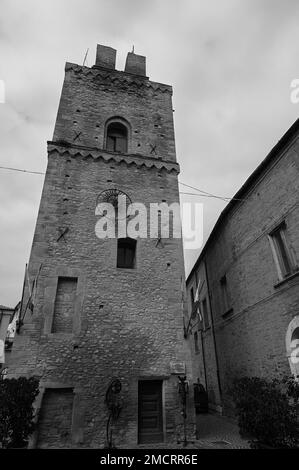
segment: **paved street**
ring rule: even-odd
[[[201,414],[197,415],[197,421],[198,439],[193,445],[198,448],[219,449],[234,449],[249,448],[248,442],[240,437],[239,432],[238,425],[234,423],[231,419],[219,415],[208,413],[210,414]]]
[[[176,444],[167,444],[163,443],[159,444],[146,444],[138,446],[139,448],[154,449],[164,448],[175,449],[181,448],[194,449],[250,449],[248,442],[240,437],[237,424],[229,418],[218,415],[218,414],[209,413],[207,414],[201,414],[197,415],[197,422],[198,438],[197,440],[188,438],[188,443],[185,448],[182,443]]]

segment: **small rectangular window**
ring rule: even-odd
[[[128,238],[123,238],[125,239],[118,239],[117,252],[117,267],[119,268],[123,268],[132,269],[135,267],[136,249],[136,240]]]
[[[288,245],[286,237],[286,228],[284,223],[278,227],[270,234],[270,238],[272,246],[274,256],[277,266],[280,278],[288,277],[293,272],[295,268]]]
[[[210,325],[210,322],[208,309],[207,300],[205,297],[202,302],[202,311],[204,326],[206,330]]]
[[[229,300],[228,290],[226,274],[221,278],[220,282],[222,301],[222,314],[225,314],[230,309]]]

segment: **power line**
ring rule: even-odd
[[[43,172],[33,171],[21,169],[9,167],[4,166],[0,166],[0,169],[3,169],[13,171],[28,173],[32,174],[45,175],[45,173]]]
[[[244,201],[247,199],[241,199],[232,197],[232,198],[229,197],[219,196],[208,192],[195,187],[184,183],[180,181],[179,180],[179,184],[186,187],[193,189],[198,192],[197,193],[185,192],[181,192],[180,190],[179,194],[186,195],[201,197],[209,197],[219,199],[227,202],[231,200]],[[41,175],[45,175],[45,172],[34,171],[16,168],[12,167],[0,166],[0,169],[4,169],[5,170],[21,172],[25,173]]]
[[[193,193],[189,192],[183,192],[179,191],[179,194],[194,196],[199,197],[207,197],[220,199],[226,202],[230,199],[222,197],[210,194]]]
[[[200,189],[193,186],[191,186],[179,181],[179,185],[180,184],[191,189],[193,189],[199,192],[203,196],[204,194],[211,197],[221,199],[226,201],[233,200],[241,201],[245,201],[247,199],[243,199],[231,197],[218,196],[214,194],[210,193]],[[196,195],[194,194],[192,193],[192,195]],[[187,194],[189,193],[184,193]],[[191,194],[190,192],[189,194]]]

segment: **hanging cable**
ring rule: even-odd
[[[21,169],[9,167],[4,166],[0,166],[0,169],[3,169],[13,171],[28,173],[42,175],[46,174],[43,172],[33,171]]]
[[[245,201],[248,199],[243,199],[239,198],[231,197],[220,196],[195,187],[179,181],[179,184],[186,187],[194,190],[198,192],[197,193],[185,192],[178,192],[183,195],[184,195],[208,197],[219,199],[227,202],[231,200],[241,201]],[[0,166],[0,170],[1,169],[12,171],[21,172],[30,174],[45,175],[45,172],[34,171],[23,169],[16,168],[12,167]]]
[[[199,192],[200,193],[206,194],[208,196],[225,200],[232,200],[245,201],[246,199],[235,198],[233,197],[218,196],[214,194],[210,193],[195,187],[184,183],[180,181],[179,180],[179,184],[180,184],[191,189],[193,189]]]
[[[227,202],[229,201],[229,199],[214,195],[205,194],[197,193],[183,192],[179,191],[179,194],[194,196],[199,197],[207,197],[216,198],[224,201]]]

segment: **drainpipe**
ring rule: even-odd
[[[203,331],[201,327],[200,332],[201,345],[203,362],[205,386],[207,392],[207,385],[208,385],[206,369],[205,353],[204,344]],[[199,283],[198,274],[197,270],[195,270],[195,280],[197,288],[198,288]]]
[[[222,407],[222,391],[220,378],[219,367],[218,353],[217,351],[216,338],[214,325],[213,314],[213,310],[212,306],[210,290],[209,283],[207,264],[206,260],[204,260],[205,271],[207,286],[209,301],[211,317],[211,323],[213,339],[215,355],[216,367],[216,371],[218,386],[220,398],[220,403]]]
[[[27,262],[25,266],[25,271],[23,283],[21,300],[19,312],[19,315],[17,321],[16,328],[16,332],[19,333],[20,331],[22,318],[22,314],[24,299],[25,286],[27,273],[27,266],[28,268]]]
[[[207,377],[206,370],[205,353],[203,339],[203,334],[202,329],[200,330],[201,340],[202,351],[203,363],[204,373],[205,385],[206,391],[207,389]]]

